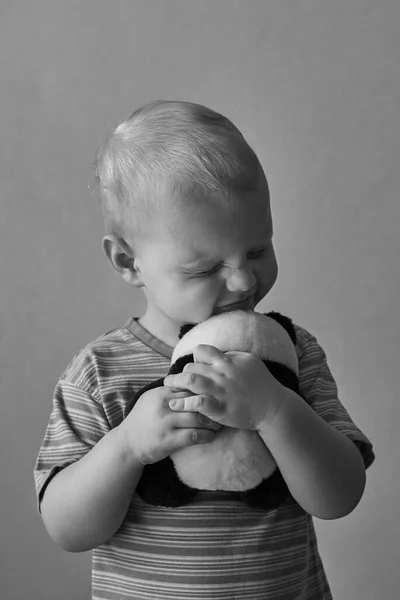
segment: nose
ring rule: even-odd
[[[228,274],[225,279],[225,286],[228,291],[235,292],[245,292],[250,290],[256,286],[257,280],[253,271],[248,265],[243,266],[245,267],[230,270]]]

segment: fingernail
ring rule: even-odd
[[[177,406],[177,400],[173,399],[169,401],[169,404],[170,408],[173,408]]]

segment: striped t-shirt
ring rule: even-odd
[[[166,508],[147,505],[134,493],[124,523],[108,542],[93,550],[92,598],[115,600],[328,600],[332,598],[318,550],[312,518],[290,497],[280,507],[268,511],[249,507],[228,492],[199,492],[191,502],[178,508]],[[35,467],[35,480],[39,507],[46,485],[59,470],[83,457],[107,432],[119,425],[127,415],[130,399],[143,386],[167,374],[173,349],[154,337],[140,325],[137,319],[130,319],[127,325],[107,333],[88,345],[73,359],[56,386],[51,416]],[[355,442],[362,453],[366,468],[374,461],[374,454],[369,440],[356,426],[338,398],[336,385],[328,367],[324,351],[313,336],[301,327],[295,325],[300,374],[300,390],[305,399],[320,416]]]

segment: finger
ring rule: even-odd
[[[229,361],[229,358],[220,350],[214,346],[205,344],[200,344],[194,348],[193,354],[195,363],[199,363],[198,362],[209,365],[216,365],[225,363]]]
[[[169,387],[188,390],[196,394],[210,394],[216,391],[216,382],[201,374],[189,371],[186,371],[181,373],[173,375],[168,375],[164,380],[164,386]]]
[[[195,363],[191,362],[193,363],[187,363],[184,367],[182,371],[183,372],[196,372],[200,374],[206,375],[210,373],[211,372],[210,367],[211,366],[200,363]]]
[[[178,398],[185,397],[188,395],[188,391],[177,388],[165,387],[167,393],[166,395],[166,399],[168,400],[172,398]]]
[[[210,365],[201,363],[187,363],[184,367],[182,372],[188,372],[197,373],[207,378],[212,379],[216,381],[219,375],[217,370]]]
[[[167,386],[169,387],[165,387],[166,393],[165,398],[167,402],[172,398],[178,398],[185,397],[191,394],[190,390],[186,390],[179,388],[174,388]]]
[[[195,373],[203,377],[208,380],[208,387],[192,391],[195,393],[200,393],[200,392],[209,394],[210,395],[215,395],[217,390],[223,385],[222,374],[220,369],[214,365],[208,365],[200,363],[188,363],[184,368],[182,372],[185,373]]]
[[[221,414],[222,408],[219,401],[213,397],[205,395],[196,395],[190,397],[171,399],[169,402],[170,409],[173,411],[185,412],[198,412],[212,419]]]
[[[209,429],[215,431],[221,430],[221,424],[214,421],[210,419],[205,415],[197,412],[171,412],[172,418],[171,426],[177,428],[194,428]]]
[[[203,444],[212,442],[215,438],[215,432],[208,429],[200,429],[195,428],[191,429],[175,429],[171,434],[171,441],[168,445],[171,447],[170,453],[181,448],[195,445],[199,444]]]

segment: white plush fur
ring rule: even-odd
[[[239,430],[223,427],[212,443],[180,449],[171,456],[180,479],[189,486],[197,489],[210,490],[245,491],[255,487],[272,474],[276,467],[275,461],[257,433],[253,431]]]
[[[272,474],[276,467],[275,461],[257,433],[253,431],[239,430],[223,426],[212,443],[188,447],[175,452],[171,456],[180,479],[190,487],[206,490],[245,491],[255,487]],[[172,365],[180,357],[193,353],[194,348],[199,344],[209,344],[215,346],[224,352],[235,350],[253,353],[262,359],[273,360],[291,368],[298,375],[297,357],[294,345],[285,329],[272,318],[255,312],[238,310],[216,315],[197,325],[183,336],[174,349],[172,360]]]
[[[276,361],[290,368],[298,375],[298,368],[296,351],[288,333],[277,321],[265,315],[251,311],[238,310],[223,313],[211,317],[188,331],[175,347],[171,360],[173,364],[179,357],[193,353],[194,348],[200,344],[207,344],[215,346],[224,352],[235,350],[239,350],[252,353],[262,358]]]

